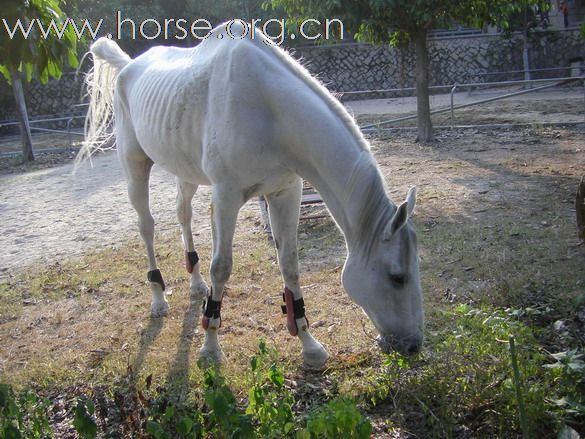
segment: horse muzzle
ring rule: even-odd
[[[423,337],[421,333],[420,335],[411,335],[402,337],[398,337],[394,335],[379,335],[376,339],[377,342],[382,351],[387,354],[396,351],[403,355],[413,355],[417,353],[421,350],[423,342]]]

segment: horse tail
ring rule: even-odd
[[[113,130],[114,113],[113,109],[115,84],[120,71],[131,61],[130,56],[126,53],[113,41],[108,38],[101,37],[90,46],[90,52],[93,56],[94,66],[86,75],[85,81],[89,98],[89,106],[85,121],[85,138],[76,159],[77,164],[91,157],[94,152],[113,148],[114,135]]]

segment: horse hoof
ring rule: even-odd
[[[321,346],[317,348],[309,350],[304,350],[302,353],[304,359],[303,368],[310,370],[322,370],[326,363],[329,358],[328,352]]]
[[[218,349],[209,349],[205,347],[200,348],[199,360],[201,365],[205,368],[220,365],[225,363],[225,357],[221,349],[217,350]]]
[[[152,303],[151,308],[151,316],[155,318],[166,316],[168,314],[169,306],[168,302],[165,300],[160,302]]]

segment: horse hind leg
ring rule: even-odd
[[[178,220],[181,227],[182,237],[185,253],[185,265],[187,270],[191,276],[190,287],[191,299],[198,300],[204,299],[208,295],[209,291],[208,287],[201,275],[199,257],[195,249],[193,239],[191,226],[192,214],[192,208],[191,201],[199,186],[177,179],[177,191],[176,208]]]
[[[302,353],[305,367],[312,369],[321,369],[329,357],[329,355],[320,342],[314,339],[309,330],[309,325],[304,313],[304,304],[299,281],[299,272],[297,246],[297,233],[300,209],[299,210],[302,192],[302,182],[299,178],[296,183],[288,189],[277,193],[266,196],[269,208],[271,225],[278,256],[278,260],[285,286],[285,307],[287,315],[287,326],[291,335],[298,336],[302,345]]]
[[[138,215],[140,233],[146,248],[149,267],[147,277],[152,293],[151,313],[153,317],[159,317],[167,314],[169,307],[165,293],[166,287],[161,273],[157,266],[154,245],[154,220],[149,209],[149,181],[150,173],[153,163],[142,151],[137,144],[131,158],[126,154],[120,153],[120,158],[128,180],[128,194],[131,203]],[[128,145],[123,145],[119,135],[118,140],[120,151],[124,151]]]

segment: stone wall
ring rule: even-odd
[[[63,75],[60,80],[50,80],[45,86],[35,81],[24,85],[25,91],[25,98],[30,119],[38,119],[44,116],[66,116],[81,113],[83,109],[75,106],[82,102],[83,88],[83,75],[77,75],[73,72],[68,72]],[[16,121],[16,112],[12,87],[2,78],[0,82],[0,121]],[[67,121],[47,123],[38,126],[45,128],[66,127]],[[78,119],[73,126],[83,126],[83,120]],[[18,128],[10,128],[14,130]]]
[[[415,60],[412,47],[401,49],[386,47],[379,47],[363,44],[342,45],[304,48],[296,49],[294,55],[304,60],[305,64],[312,73],[317,75],[332,91],[341,92],[414,87],[414,66]],[[523,79],[522,40],[518,35],[507,39],[499,35],[482,34],[463,38],[437,38],[429,41],[429,52],[431,72],[431,85],[446,85]],[[585,45],[578,31],[554,31],[539,34],[531,40],[531,49],[529,55],[532,69],[558,68],[562,67],[567,69],[545,72],[533,71],[533,78],[570,75],[571,61],[585,58]],[[367,95],[346,95],[345,98],[363,97]]]
[[[340,45],[297,48],[293,54],[302,60],[309,70],[316,75],[334,92],[342,92],[414,87],[414,57],[412,48],[399,49],[361,44],[338,44]],[[518,79],[523,79],[522,44],[519,35],[506,39],[499,35],[482,34],[463,38],[436,38],[429,41],[429,47],[432,85],[446,85]],[[554,76],[569,76],[571,62],[585,58],[585,46],[579,31],[556,31],[541,33],[531,41],[530,60],[532,69],[563,67],[567,69],[551,72],[534,72],[533,77]],[[81,102],[82,90],[81,78],[76,78],[73,73],[68,73],[60,81],[51,81],[45,86],[35,83],[26,85],[26,97],[31,117],[50,114],[67,114],[77,111],[74,105]],[[16,119],[11,88],[0,78],[0,121]],[[345,95],[344,99],[364,97],[389,96],[388,92],[376,94],[365,94]],[[412,95],[412,90],[403,93]]]

